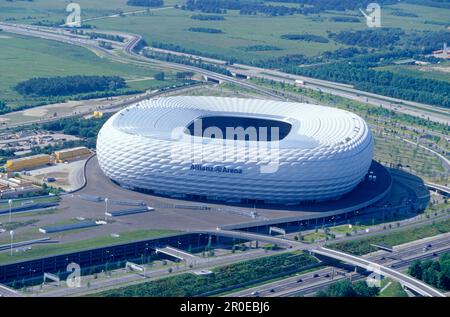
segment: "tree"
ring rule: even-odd
[[[347,280],[344,281],[335,283],[329,286],[329,287],[326,292],[327,296],[325,297],[355,297],[356,293],[353,288],[351,282]]]
[[[127,3],[128,6],[136,6],[153,7],[160,7],[164,5],[164,1],[162,0],[128,0]]]
[[[420,279],[422,278],[423,271],[422,270],[421,262],[418,260],[415,261],[414,260],[409,269],[409,274],[414,277]]]
[[[365,281],[358,281],[360,282],[356,282],[353,286],[354,291],[356,292],[357,296],[362,297],[374,297],[378,295],[380,290],[378,287],[369,287]]]
[[[41,97],[62,96],[66,96],[85,93],[109,91],[127,87],[125,80],[121,77],[117,76],[71,76],[59,77],[51,77],[47,78],[43,77],[38,78],[34,78],[21,82],[14,87],[15,90],[22,95],[28,95]]]
[[[163,72],[161,72],[154,75],[155,80],[162,81],[166,80],[165,79],[165,73]]]
[[[446,290],[450,290],[450,253],[446,253],[441,255],[438,261],[427,260],[422,262],[420,261],[414,261],[411,265],[409,269],[409,274],[417,278],[422,280],[427,283],[436,287]]]
[[[437,285],[438,278],[437,275],[437,271],[432,267],[430,267],[424,271],[422,277],[423,281],[428,284],[433,285]]]
[[[335,283],[331,285],[324,291],[320,291],[316,293],[316,297],[376,297],[379,293],[379,288],[375,287],[369,287],[365,281],[361,281],[354,284],[347,280],[343,280],[345,281],[340,281]]]
[[[438,287],[442,289],[449,290],[450,288],[450,263],[448,263],[442,270],[439,274],[438,279]]]

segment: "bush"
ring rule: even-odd
[[[192,27],[188,29],[188,31],[193,32],[207,33],[216,34],[223,33],[223,31],[219,29],[210,28],[198,27]]]
[[[136,6],[153,7],[159,7],[164,5],[164,1],[162,0],[128,0],[127,3],[128,6]]]

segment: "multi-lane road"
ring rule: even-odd
[[[122,35],[126,35],[130,40],[121,46],[122,55],[115,51],[99,48],[97,41],[70,33],[61,29],[14,24],[0,23],[0,26],[4,31],[14,33],[58,41],[87,48],[101,55],[118,62],[144,65],[182,71],[192,71],[221,82],[229,82],[244,88],[250,89],[273,98],[286,99],[285,94],[251,83],[246,80],[220,74],[197,67],[150,59],[135,52],[134,48],[143,40],[140,35],[117,32]],[[238,64],[226,66],[231,72],[237,72],[259,78],[283,82],[294,83],[296,79],[303,81],[306,88],[322,91],[334,95],[339,96],[373,105],[380,106],[399,112],[404,113],[442,123],[450,124],[450,110],[429,105],[379,95],[358,90],[349,85],[307,77],[294,75],[274,70],[261,68]],[[187,54],[196,58],[200,57]],[[223,64],[225,61],[217,61]],[[171,52],[175,54],[181,53]]]
[[[236,292],[226,296],[239,297],[262,296],[309,296],[337,281],[346,279],[356,280],[366,278],[366,274],[352,272],[342,268],[327,267],[320,270],[294,276],[255,287]],[[394,248],[394,252],[378,251],[374,254],[363,257],[363,258],[381,265],[387,266],[400,272],[406,270],[414,260],[436,259],[440,254],[445,253],[450,251],[450,235],[446,234],[402,245]]]

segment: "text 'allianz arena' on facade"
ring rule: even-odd
[[[97,142],[97,154],[100,167],[107,177],[127,188],[157,194],[180,198],[190,198],[216,200],[230,202],[255,202],[292,204],[336,199],[355,188],[364,178],[372,162],[374,140],[369,128],[365,121],[353,113],[333,108],[307,104],[250,99],[210,97],[169,97],[144,101],[123,110],[111,117],[100,131]],[[237,132],[244,132],[239,137]]]

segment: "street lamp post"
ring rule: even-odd
[[[9,210],[9,223],[11,223],[12,206],[12,200],[10,199],[8,200]]]
[[[10,248],[10,256],[14,255],[13,254],[13,244],[14,232],[12,229],[10,232],[11,241]]]
[[[105,201],[105,223],[107,220],[108,206],[108,198],[106,197],[104,201]]]

